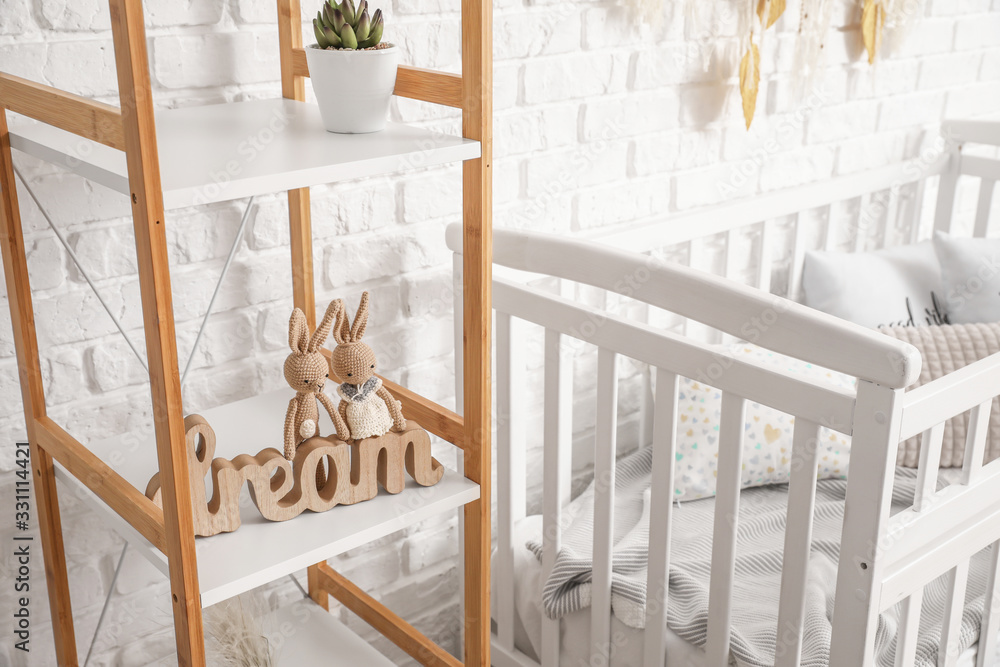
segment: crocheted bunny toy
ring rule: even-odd
[[[368,321],[369,295],[364,292],[353,323],[349,323],[346,312],[342,309],[337,314],[337,323],[334,329],[334,337],[337,345],[333,351],[331,362],[332,371],[344,382],[337,389],[340,399],[339,412],[355,440],[381,436],[391,430],[402,432],[406,427],[406,421],[402,413],[401,405],[383,385],[382,380],[376,376],[377,360],[371,348],[362,341]]]
[[[343,301],[337,300],[329,304],[321,323],[310,337],[304,312],[297,308],[292,313],[289,324],[289,343],[291,351],[284,364],[284,378],[297,393],[288,405],[284,428],[284,456],[290,462],[294,457],[297,446],[306,439],[319,435],[318,414],[318,402],[322,403],[334,424],[339,438],[349,442],[351,434],[340,413],[334,409],[333,401],[322,391],[330,372],[328,362],[320,350],[327,338],[333,324],[343,313]]]

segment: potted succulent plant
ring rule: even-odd
[[[338,5],[332,0],[327,0],[313,22],[317,43],[306,50],[310,76],[326,130],[338,133],[368,133],[384,129],[389,104],[394,88],[400,50],[395,45],[382,42],[384,19],[380,8],[370,15],[367,0],[361,0],[356,7],[353,0],[344,0]]]

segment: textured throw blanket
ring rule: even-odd
[[[967,324],[913,327],[896,327],[879,329],[884,333],[915,346],[920,353],[923,361],[919,380],[908,387],[909,391],[949,374],[970,364],[1000,351],[1000,322]],[[963,467],[966,438],[970,416],[968,411],[945,422],[941,459],[941,467]],[[992,404],[985,458],[985,463],[1000,458],[1000,398],[995,398]],[[916,467],[919,461],[920,439],[919,435],[900,443],[896,464],[908,467]]]
[[[783,544],[788,495],[784,484],[742,490],[739,517],[731,650],[737,664],[762,667],[774,664]],[[617,463],[612,596],[613,613],[628,626],[641,629],[645,626],[646,579],[651,449],[645,448]],[[669,579],[668,626],[684,639],[702,647],[706,642],[714,498],[675,504]],[[843,480],[818,481],[812,552],[808,570],[804,644],[801,664],[806,667],[828,666],[832,616],[846,484]],[[546,615],[556,618],[591,605],[593,518],[593,484],[567,507],[568,518],[562,544],[553,572],[543,589],[543,605]],[[944,576],[928,585],[924,595],[917,665],[930,667],[937,664],[938,645],[947,589]],[[981,619],[987,567],[986,551],[973,557],[968,589],[978,594],[967,596],[960,639],[962,650],[976,643]],[[877,665],[893,666],[898,613],[895,608],[881,614],[876,639]],[[892,509],[893,513],[911,506],[917,470],[898,468]],[[531,541],[526,546],[541,560],[541,543]],[[942,471],[942,478],[957,479],[957,471]]]

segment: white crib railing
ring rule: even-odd
[[[496,563],[498,581],[513,582],[512,519],[523,511],[524,489],[504,486],[509,477],[503,470],[524,442],[513,438],[515,417],[509,412],[513,378],[523,375],[523,367],[513,367],[511,324],[518,317],[545,327],[545,436],[543,523],[543,573],[547,578],[558,550],[562,523],[561,512],[568,500],[570,398],[564,339],[571,338],[598,346],[595,455],[595,524],[591,619],[591,655],[606,656],[610,650],[611,578],[617,407],[617,364],[619,356],[627,356],[655,367],[657,375],[653,465],[656,473],[672,476],[678,376],[698,377],[702,370],[723,361],[728,370],[714,382],[723,393],[722,432],[719,439],[730,448],[720,454],[719,491],[714,531],[709,647],[720,658],[728,653],[733,582],[745,400],[753,400],[801,417],[792,454],[815,465],[815,430],[820,422],[843,431],[848,430],[855,400],[852,393],[804,380],[731,355],[725,350],[641,324],[611,319],[599,310],[530,287],[495,278],[494,303],[497,310],[497,359],[498,547]],[[657,518],[650,540],[650,623],[664,622],[669,545],[671,484],[654,485],[652,502]],[[498,648],[513,651],[513,585],[496,588]],[[812,513],[809,499],[816,488],[807,471],[795,479],[806,502],[790,508],[792,524],[801,526],[807,545]],[[558,622],[547,620],[543,629],[542,665],[558,665]],[[662,633],[649,632],[646,641],[647,665],[662,664]],[[805,592],[805,563],[787,570],[784,584],[790,592]],[[885,336],[870,340],[886,354],[905,352],[904,346]],[[794,605],[782,614],[783,622],[801,629],[801,613]],[[799,534],[788,559],[807,557]],[[600,326],[586,327],[584,323],[601,321]]]
[[[591,656],[603,665],[609,657],[611,574],[619,358],[629,357],[651,368],[644,392],[640,432],[653,441],[653,479],[673,480],[678,377],[693,377],[723,358],[727,369],[710,383],[724,393],[713,544],[706,664],[724,666],[728,661],[745,401],[755,401],[796,416],[777,631],[782,647],[775,665],[800,665],[806,577],[816,492],[817,438],[820,424],[853,436],[852,472],[848,486],[830,665],[837,667],[870,667],[877,613],[902,601],[896,665],[912,665],[925,583],[950,570],[951,601],[943,631],[942,665],[952,665],[971,555],[994,544],[978,667],[990,664],[1000,620],[1000,581],[997,574],[1000,533],[1000,462],[982,467],[990,403],[1000,391],[1000,359],[990,358],[911,392],[903,391],[919,375],[920,357],[911,346],[766,293],[770,288],[796,297],[805,250],[838,247],[831,207],[848,199],[859,202],[847,248],[855,251],[926,238],[931,229],[950,230],[958,178],[981,179],[972,233],[987,233],[992,192],[1000,174],[1000,162],[962,154],[962,138],[1000,145],[999,125],[956,122],[949,131],[958,138],[942,156],[920,164],[908,163],[671,218],[670,222],[604,235],[599,242],[504,230],[495,231],[495,264],[520,272],[559,279],[556,294],[524,282],[495,277],[497,434],[497,506],[494,665],[534,665],[514,643],[514,526],[527,513],[523,405],[518,404],[525,381],[524,321],[544,329],[543,450],[543,580],[549,577],[559,549],[572,472],[573,345],[590,344],[597,348],[594,445],[595,515]],[[663,665],[666,620],[673,485],[653,484],[647,588],[647,627],[642,654],[645,667]],[[711,345],[730,336],[860,378],[856,395],[759,366]],[[643,318],[666,310],[685,319],[709,325],[711,334],[703,341],[575,301],[575,285],[589,285],[648,304]],[[968,410],[972,415],[963,484],[935,492],[944,421]],[[897,443],[924,432],[914,508],[888,519]],[[721,277],[661,262],[641,253],[614,250],[622,246],[650,251],[687,244],[687,261],[694,265],[712,236],[722,237]],[[756,229],[759,259],[748,280],[758,290],[724,278],[738,278],[737,235]],[[787,286],[774,285],[775,239],[784,217],[791,219]],[[560,621],[543,619],[540,664],[547,667],[559,664]],[[923,198],[928,176],[941,175],[933,225],[922,225]],[[817,219],[800,213],[827,206],[825,230],[810,240]],[[461,233],[452,227],[448,239],[460,269]],[[885,221],[879,238],[865,217]],[[888,533],[895,539],[887,548],[882,541]]]

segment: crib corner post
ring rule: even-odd
[[[894,389],[859,379],[853,426],[850,473],[847,490],[833,621],[830,667],[874,667],[874,642],[879,612],[886,529],[892,495],[896,455],[899,439],[903,389]]]

